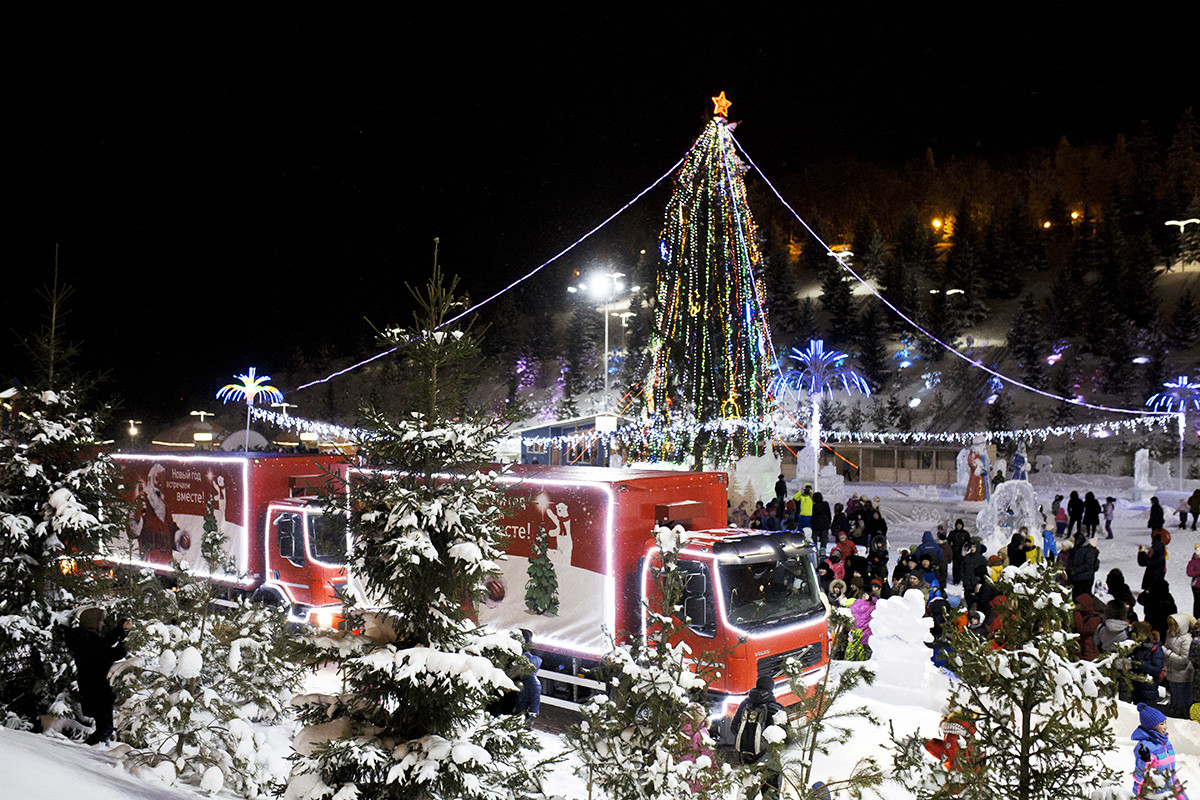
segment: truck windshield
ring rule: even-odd
[[[807,558],[791,558],[781,561],[773,559],[753,562],[721,563],[719,567],[724,601],[729,623],[746,631],[763,631],[798,621],[823,611],[816,576],[811,563]]]
[[[308,514],[309,549],[313,558],[326,563],[340,565],[345,563],[346,557],[346,541],[344,525],[339,524],[322,514]]]

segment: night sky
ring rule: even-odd
[[[1001,14],[870,12],[862,5],[839,4],[835,11],[761,14],[750,4],[508,4],[479,13],[458,5],[383,15],[349,14],[342,7],[299,2],[270,13],[210,6],[55,16],[11,33],[28,56],[15,76],[19,166],[32,180],[16,199],[18,252],[5,271],[2,378],[29,377],[14,332],[31,332],[42,309],[34,290],[51,280],[56,243],[61,277],[76,288],[67,333],[83,345],[85,367],[109,371],[108,391],[120,394],[127,413],[184,415],[249,365],[269,373],[322,346],[373,353],[369,325],[409,321],[406,281],[423,285],[431,267],[434,236],[440,238],[440,261],[477,299],[495,291],[565,247],[665,172],[701,131],[719,90],[728,93],[739,140],[770,178],[835,155],[899,162],[933,147],[938,156],[1017,153],[1034,146],[1052,148],[1064,133],[1072,142],[1108,142],[1150,120],[1164,149],[1184,107],[1199,95],[1195,11],[1140,20],[1098,17],[1096,9],[1056,11],[1005,4]],[[647,219],[662,213],[660,206],[636,209]],[[580,251],[580,264],[604,248]]]

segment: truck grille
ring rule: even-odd
[[[816,665],[820,662],[822,653],[820,641],[795,650],[773,655],[758,660],[758,675],[778,678],[784,674],[784,662],[790,658],[796,658],[805,669]]]

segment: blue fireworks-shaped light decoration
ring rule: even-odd
[[[1163,383],[1164,391],[1152,395],[1146,400],[1146,405],[1155,410],[1175,412],[1185,412],[1189,410],[1200,410],[1200,383],[1189,381],[1186,375],[1182,375],[1174,382]]]
[[[246,375],[234,375],[241,383],[224,385],[215,396],[225,402],[244,400],[251,406],[261,394],[272,402],[283,402],[283,395],[278,389],[265,383],[270,380],[270,376],[257,376],[255,367],[251,367]]]
[[[825,349],[823,340],[809,340],[807,349],[793,348],[790,355],[793,360],[802,365],[802,369],[783,372],[772,379],[770,387],[772,394],[777,395],[786,390],[805,391],[813,398],[830,394],[838,388],[852,394],[857,391],[870,396],[870,389],[865,379],[847,364],[849,357],[846,353]]]

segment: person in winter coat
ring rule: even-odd
[[[872,588],[869,593],[854,600],[851,604],[849,609],[856,628],[861,632],[861,641],[863,645],[868,646],[871,635],[871,620],[881,592],[881,583],[872,581]]]
[[[882,535],[886,536],[888,529],[887,523],[884,519],[880,510],[874,509],[867,518],[864,525],[863,532],[864,541],[868,541],[876,535]]]
[[[1188,499],[1189,507],[1192,517],[1192,521],[1191,530],[1197,530],[1197,519],[1200,518],[1200,489],[1196,489]]]
[[[1090,539],[1082,535],[1077,535],[1070,556],[1068,574],[1071,581],[1073,597],[1090,593],[1094,584],[1099,565],[1099,556],[1098,551]]]
[[[841,579],[835,579],[832,582],[827,596],[831,607],[842,607],[848,605],[848,601],[846,596],[847,586],[846,582]]]
[[[1167,624],[1169,617],[1178,611],[1177,607],[1166,580],[1160,578],[1146,591],[1138,595],[1138,603],[1145,607],[1144,619],[1158,634],[1160,641],[1165,639],[1167,631]]]
[[[1192,720],[1200,722],[1200,617],[1193,621],[1191,628],[1192,641],[1189,651],[1189,659],[1193,668],[1192,693],[1192,704],[1189,711],[1189,715]]]
[[[1190,583],[1193,596],[1193,605],[1192,616],[1196,618],[1200,618],[1200,544],[1196,544],[1193,554],[1186,566],[1186,574],[1191,579]]]
[[[1186,718],[1192,701],[1192,681],[1194,674],[1194,669],[1190,659],[1190,651],[1192,640],[1190,629],[1192,622],[1191,616],[1185,613],[1176,613],[1168,619],[1167,634],[1163,642],[1166,653],[1166,670],[1165,677],[1170,697],[1170,709],[1172,716]]]
[[[1115,498],[1108,496],[1102,508],[1102,512],[1105,524],[1106,534],[1106,539],[1113,539],[1112,523],[1115,515]]]
[[[767,753],[767,742],[762,733],[769,725],[786,726],[786,713],[775,697],[773,679],[769,676],[759,676],[755,687],[738,707],[731,723],[731,731],[734,737],[734,746],[743,764],[759,763]],[[780,794],[781,773],[768,769],[763,785],[767,797],[778,798]]]
[[[827,596],[829,592],[832,581],[836,578],[833,574],[832,567],[827,560],[822,560],[817,567],[817,574],[820,591]]]
[[[837,533],[844,532],[849,532],[849,523],[847,514],[844,512],[842,503],[836,503],[833,508],[830,528],[830,532],[835,538]]]
[[[1149,517],[1147,525],[1151,531],[1156,531],[1165,527],[1165,516],[1163,508],[1160,504],[1159,500],[1156,496],[1151,498],[1151,504],[1149,512]]]
[[[964,578],[963,561],[964,556],[970,551],[971,537],[970,533],[966,530],[962,519],[957,519],[948,536],[952,556],[950,562],[952,568],[951,575],[954,584],[961,584]]]
[[[1022,533],[1018,532],[1013,534],[1009,544],[1006,548],[1009,566],[1021,567],[1026,561],[1026,538]]]
[[[1123,603],[1126,607],[1130,616],[1126,618],[1131,622],[1137,621],[1136,602],[1132,590],[1128,585],[1121,570],[1113,567],[1106,576],[1106,587],[1113,600]]]
[[[918,572],[926,582],[932,584],[928,576],[931,575],[936,581],[939,587],[945,586],[945,565],[928,553],[922,553],[918,562]]]
[[[1142,544],[1138,548],[1137,559],[1138,565],[1145,568],[1141,586],[1143,590],[1149,589],[1154,582],[1165,577],[1166,569],[1166,547],[1157,531],[1152,536],[1152,544],[1148,551]]]
[[[987,561],[986,549],[980,537],[976,536],[969,539],[969,550],[963,557],[959,568],[962,579],[963,592],[965,597],[972,595],[977,587],[976,570],[981,565],[986,568]]]
[[[984,565],[977,567],[975,572],[976,584],[975,593],[968,598],[970,606],[985,614],[986,622],[989,629],[993,621],[995,600],[1001,596],[998,590],[990,578],[990,568]]]
[[[1156,704],[1159,698],[1157,686],[1159,680],[1165,673],[1166,655],[1158,634],[1148,623],[1143,621],[1134,624],[1131,628],[1131,634],[1136,646],[1130,654],[1130,669],[1133,674],[1143,679],[1133,681],[1132,702]]]
[[[802,529],[806,527],[811,527],[811,521],[813,505],[813,490],[811,484],[805,484],[802,490],[798,491],[794,497],[797,506],[798,524],[798,529]]]
[[[520,678],[520,690],[513,710],[513,714],[524,714],[530,727],[540,712],[541,688],[541,683],[536,674],[542,664],[541,657],[531,652],[532,642],[532,632],[527,629],[520,629],[524,642],[524,650],[522,654],[533,668],[530,672]]]
[[[1093,493],[1090,491],[1085,494],[1083,511],[1082,524],[1085,534],[1090,538],[1094,538],[1097,534],[1100,522],[1101,510],[1101,505]]]
[[[1027,563],[1041,563],[1042,555],[1041,549],[1037,544],[1033,535],[1028,533],[1026,528],[1022,527],[1020,531],[1024,536],[1024,545],[1023,545]]]
[[[774,487],[775,496],[780,503],[784,502],[787,496],[787,486],[785,478],[783,474],[779,474]]]
[[[842,560],[845,561],[848,557],[857,553],[857,548],[855,544],[849,540],[849,536],[845,532],[838,535],[836,544],[834,545],[833,552],[837,552],[841,554]]]
[[[928,553],[936,559],[941,560],[942,556],[942,551],[940,546],[937,542],[935,535],[932,531],[927,530],[923,534],[921,544],[914,549],[913,554],[919,561],[921,554]]]
[[[107,633],[103,632],[106,611],[98,606],[89,606],[79,611],[77,625],[65,630],[66,645],[75,659],[80,704],[83,714],[94,719],[95,729],[85,740],[85,744],[92,745],[108,741],[113,732],[113,706],[115,697],[108,681],[108,673],[114,663],[128,655],[124,643],[125,636],[132,626],[130,620],[122,620]]]
[[[1060,506],[1053,514],[1056,528],[1055,533],[1056,537],[1061,538],[1066,538],[1069,521],[1065,508]]]
[[[1073,613],[1073,628],[1079,638],[1080,648],[1080,659],[1093,662],[1099,655],[1099,648],[1095,639],[1095,633],[1104,623],[1103,617],[1095,611],[1093,595],[1088,594],[1080,594],[1075,599],[1075,607]]]
[[[871,577],[886,581],[888,577],[888,568],[889,554],[886,539],[881,536],[876,536],[870,542],[867,553],[868,571]]]
[[[1071,536],[1082,528],[1082,523],[1084,508],[1084,502],[1079,496],[1077,491],[1071,491],[1066,507],[1068,518],[1067,536]]]
[[[1139,703],[1137,707],[1140,722],[1131,737],[1134,743],[1135,762],[1133,792],[1136,797],[1153,797],[1165,800],[1188,800],[1177,774],[1174,748],[1169,739],[1165,716],[1150,704]],[[1146,781],[1151,773],[1155,774],[1156,781]],[[1161,787],[1163,791],[1156,791],[1150,787]],[[1143,792],[1144,785],[1149,794]]]
[[[820,492],[815,492],[812,496],[812,506],[811,525],[814,542],[823,547],[828,540],[832,521],[832,515],[829,504]]]
[[[1180,498],[1180,500],[1175,510],[1178,515],[1180,520],[1179,529],[1181,530],[1186,529],[1188,515],[1190,512],[1190,507],[1188,503],[1188,497]]]
[[[1118,601],[1110,602],[1106,609],[1103,622],[1093,631],[1093,642],[1097,652],[1101,655],[1111,652],[1122,642],[1132,639],[1131,627],[1126,618],[1128,612],[1126,607]]]
[[[902,595],[914,590],[920,592],[924,603],[928,605],[929,597],[930,587],[922,578],[919,570],[914,570],[906,575],[905,579],[902,584],[896,587],[896,593]]]

